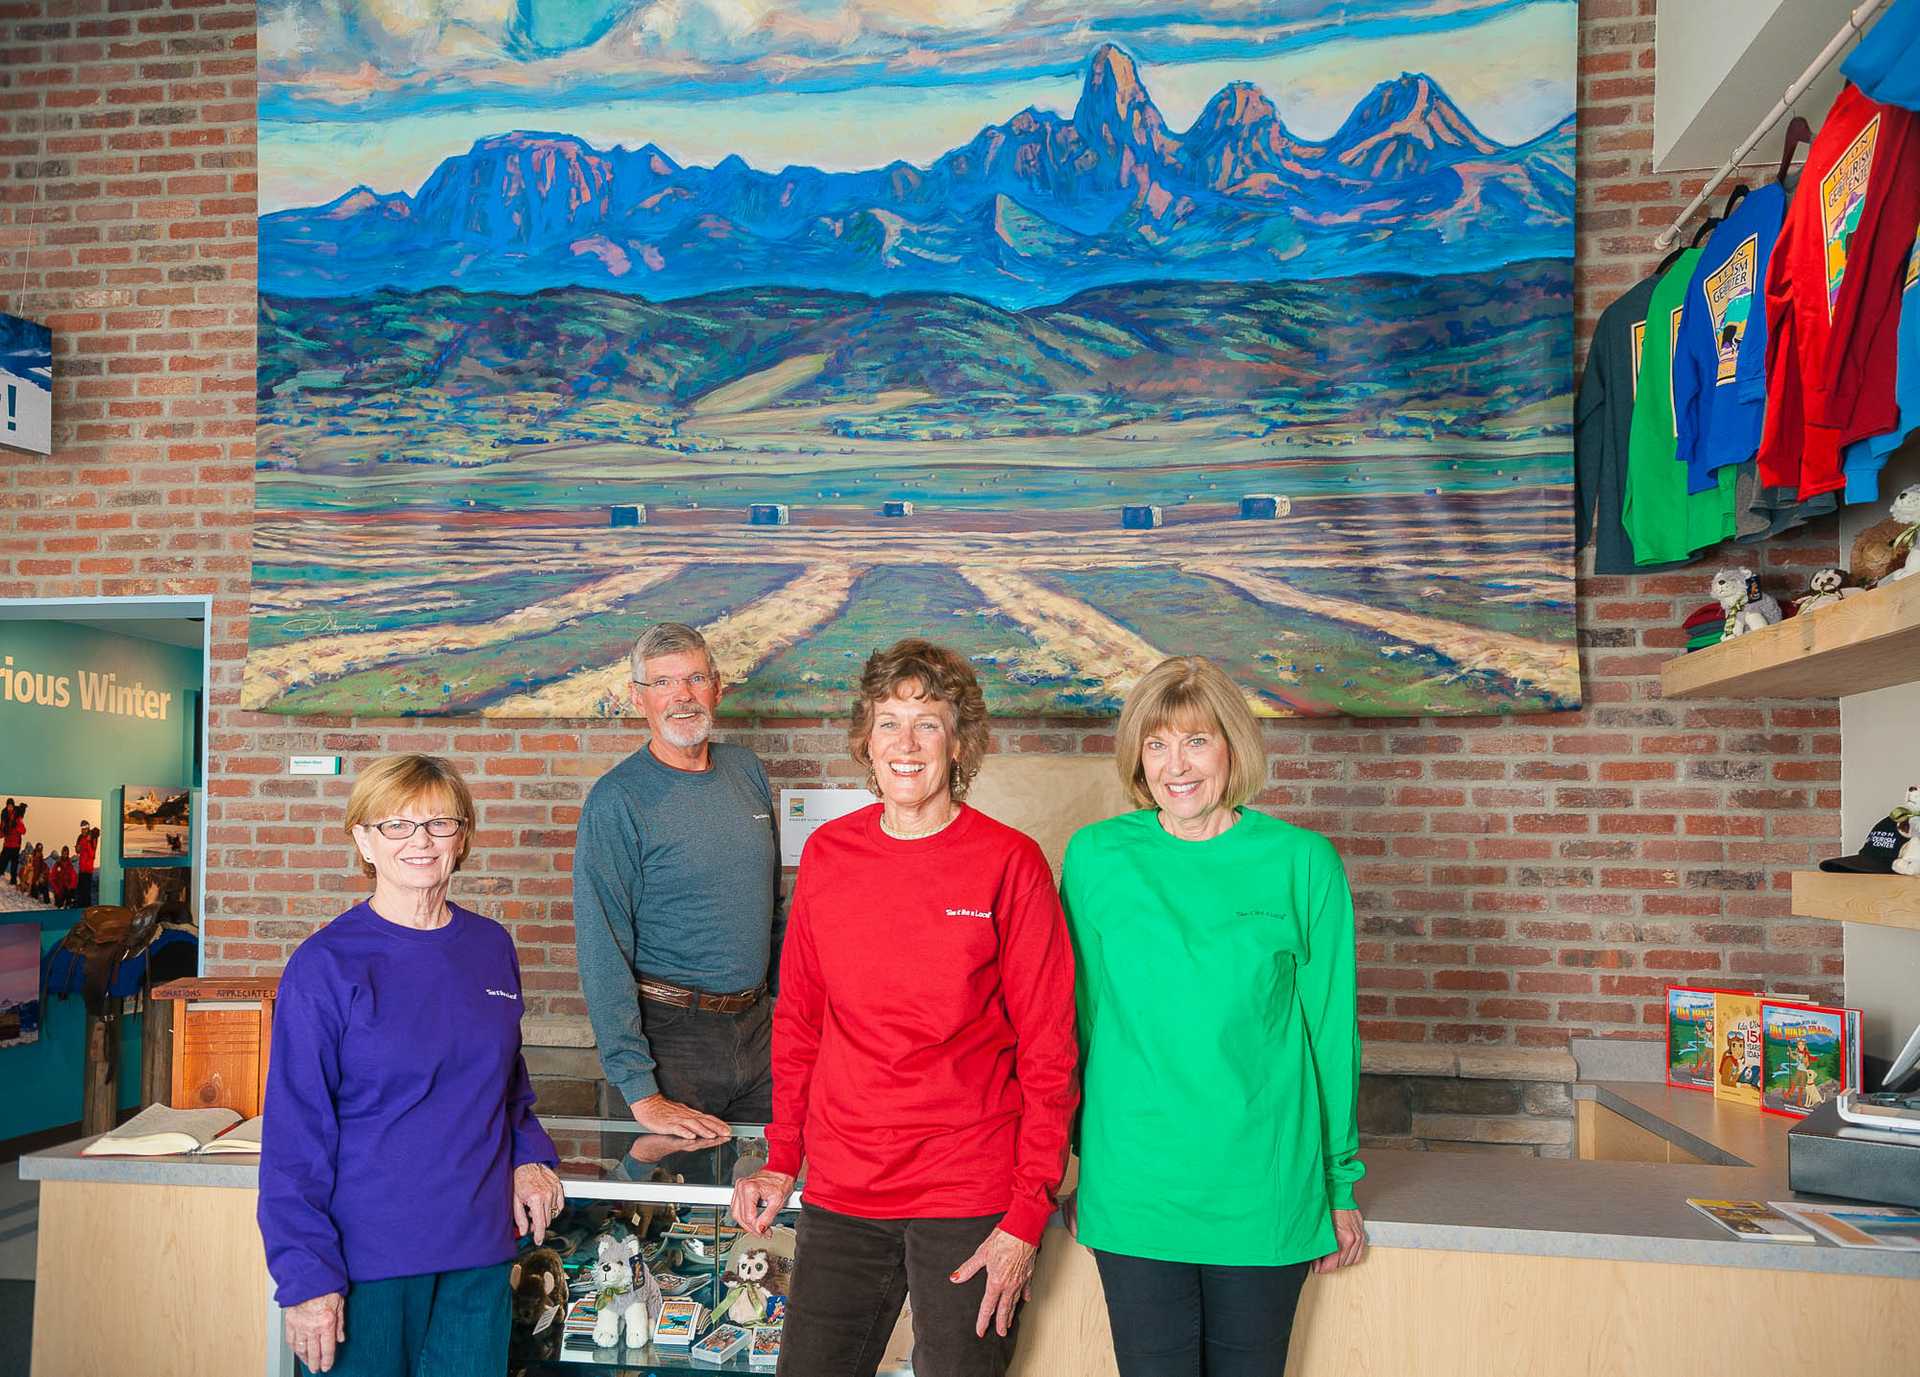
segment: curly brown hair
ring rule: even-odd
[[[847,738],[854,762],[870,770],[872,765],[869,743],[876,704],[897,693],[944,703],[959,753],[948,776],[949,795],[955,802],[963,798],[979,770],[990,744],[983,690],[970,664],[956,652],[922,638],[907,638],[871,655],[863,668]]]

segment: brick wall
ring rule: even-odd
[[[182,0],[0,0],[0,305],[54,326],[57,358],[56,456],[0,458],[0,597],[202,592],[216,598],[209,754],[206,934],[213,971],[267,970],[359,889],[336,829],[345,783],[285,777],[288,752],[343,753],[349,764],[398,749],[447,753],[462,763],[483,803],[476,853],[459,895],[515,926],[535,1012],[580,1009],[571,959],[568,864],[579,801],[594,777],[643,741],[640,731],[604,724],[273,718],[237,709],[247,606],[253,408],[254,18],[251,5]],[[1838,713],[1832,705],[1663,705],[1656,667],[1679,646],[1678,617],[1705,598],[1703,573],[1581,580],[1579,606],[1588,709],[1576,715],[1507,719],[1272,724],[1269,806],[1336,839],[1349,864],[1359,903],[1363,1023],[1371,1040],[1550,1045],[1584,1033],[1656,1036],[1659,989],[1676,977],[1760,982],[1838,995],[1840,928],[1788,918],[1786,872],[1838,847]],[[1652,0],[1583,0],[1578,309],[1582,340],[1602,307],[1654,264],[1651,240],[1698,184],[1651,173]],[[762,751],[779,783],[850,776],[828,723],[740,723],[733,735]],[[996,749],[1043,753],[1106,751],[1111,739],[1098,725],[1013,720],[997,724]],[[1783,592],[1836,555],[1833,522],[1765,551],[1762,576]]]

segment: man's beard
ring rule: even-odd
[[[664,717],[656,726],[659,735],[671,745],[680,749],[693,749],[707,742],[712,732],[713,718],[702,710],[696,718],[680,722]]]

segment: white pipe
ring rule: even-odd
[[[1850,12],[1847,21],[1800,76],[1789,85],[1780,101],[1765,115],[1752,133],[1708,180],[1671,226],[1655,239],[1654,250],[1663,252],[1675,243],[1688,220],[1705,204],[1720,185],[1742,165],[1745,159],[1875,14],[1886,5],[1887,0],[1868,0]]]

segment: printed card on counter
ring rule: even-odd
[[[775,1368],[778,1364],[783,1334],[783,1324],[770,1324],[757,1327],[754,1332],[748,1357],[749,1365],[756,1368]]]
[[[683,1298],[672,1298],[664,1301],[654,1324],[653,1343],[665,1347],[686,1347],[692,1343],[704,1312],[704,1307],[699,1302]]]
[[[751,1338],[749,1331],[742,1327],[731,1324],[721,1324],[692,1346],[691,1357],[702,1362],[724,1363],[747,1347]]]
[[[1792,1243],[1814,1243],[1812,1235],[1765,1202],[1754,1200],[1716,1200],[1689,1197],[1686,1203],[1743,1240]]]

